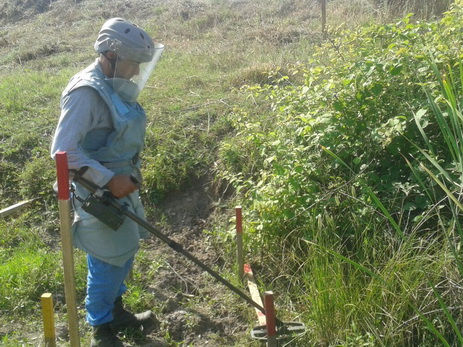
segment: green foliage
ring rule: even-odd
[[[462,129],[461,102],[458,96],[462,93],[463,81],[463,69],[460,61],[448,67],[446,73],[442,73],[435,58],[431,56],[431,64],[440,87],[440,94],[437,98],[433,98],[429,90],[425,88],[432,116],[427,119],[433,120],[439,130],[440,138],[434,135],[422,118],[426,110],[420,109],[415,115],[415,121],[426,145],[424,149],[419,149],[422,156],[414,169],[412,163],[409,164],[423,189],[434,203],[434,209],[441,209],[437,215],[439,224],[445,229],[443,233],[449,248],[454,258],[455,266],[461,277],[462,273],[462,259],[460,251],[462,232],[459,215],[463,210],[463,206],[460,202],[458,197],[461,185],[462,169],[462,150],[461,145]],[[460,315],[451,312],[451,296],[444,299],[441,288],[431,284],[433,293],[446,317],[446,325],[450,324],[454,334],[443,333],[442,323],[438,321],[438,326],[428,317],[415,307],[414,308],[428,328],[439,339],[443,345],[462,345],[463,339],[459,327],[461,323]],[[438,186],[430,189],[419,174],[420,169]]]
[[[307,321],[314,322],[313,342],[322,341],[328,344],[350,339],[342,336],[341,331],[349,331],[353,322],[361,330],[352,336],[372,336],[386,345],[413,345],[425,341],[431,345],[444,339],[453,343],[454,328],[463,324],[461,314],[454,318],[444,308],[453,307],[455,297],[434,295],[428,280],[437,281],[444,275],[445,281],[461,283],[459,254],[458,197],[449,196],[460,191],[461,146],[461,88],[460,67],[463,7],[457,4],[442,20],[426,23],[414,22],[411,14],[395,24],[375,25],[338,33],[325,45],[316,50],[308,62],[293,66],[289,75],[305,75],[304,83],[286,83],[283,76],[278,84],[254,85],[241,91],[254,99],[261,112],[258,116],[245,108],[229,116],[238,135],[221,146],[221,165],[224,177],[230,181],[246,202],[248,227],[252,246],[264,249],[274,257],[285,259],[285,270],[274,271],[273,277],[285,272],[293,274],[293,289],[301,293],[301,300],[308,313]],[[432,318],[440,323],[436,333],[423,331],[426,321],[416,319],[416,311],[410,308],[415,306],[422,316],[431,307],[437,308]],[[419,164],[429,162],[433,168],[427,171]],[[447,71],[445,81],[440,83],[442,70]],[[312,247],[299,246],[301,241],[308,242]],[[407,326],[398,325],[393,321],[408,322]],[[446,262],[449,255],[456,260]],[[417,335],[409,332],[418,329]],[[270,104],[270,109],[261,107]]]
[[[432,77],[433,71],[426,52],[437,56],[440,65],[453,65],[459,55],[454,42],[462,41],[461,30],[453,28],[458,22],[459,11],[458,9],[438,23],[412,23],[409,16],[395,25],[372,26],[353,32],[342,33],[330,43],[315,52],[313,60],[295,67],[294,73],[305,74],[305,83],[301,85],[267,85],[248,88],[254,98],[260,98],[271,103],[272,109],[267,115],[257,118],[245,111],[236,114],[232,120],[240,137],[222,145],[223,163],[228,172],[228,178],[246,188],[248,196],[252,199],[264,226],[267,220],[274,225],[269,232],[284,235],[303,220],[314,204],[342,213],[342,202],[333,196],[333,191],[365,202],[356,213],[376,214],[371,205],[371,194],[359,185],[359,180],[366,182],[395,215],[404,205],[409,210],[423,209],[431,203],[419,190],[413,175],[404,164],[403,156],[415,157],[420,154],[403,136],[421,145],[423,141],[413,119],[412,110],[427,106],[427,97],[421,86],[426,83],[432,95],[436,93],[437,84]],[[351,169],[347,170],[345,166],[327,159],[322,147],[332,152]],[[233,143],[241,143],[243,150],[236,147]]]

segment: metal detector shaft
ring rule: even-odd
[[[265,309],[242,291],[231,283],[226,280],[215,271],[209,267],[182,247],[183,246],[168,237],[150,224],[133,213],[122,207],[120,203],[114,198],[110,198],[105,201],[109,203],[114,207],[131,219],[154,235],[170,247],[177,252],[182,254],[208,273],[231,290],[237,294],[243,299],[263,313],[265,315]],[[75,174],[74,180],[90,191],[92,193],[96,193],[97,191],[101,191],[101,188],[79,175]]]

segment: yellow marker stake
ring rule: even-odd
[[[56,345],[54,317],[53,301],[52,294],[48,293],[44,293],[41,297],[43,323],[44,327],[45,347],[55,347]]]

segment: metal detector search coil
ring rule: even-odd
[[[305,333],[306,332],[306,328],[304,324],[299,322],[283,322],[278,326],[277,324],[276,337],[276,341],[287,341],[295,338]],[[252,329],[251,334],[251,338],[262,341],[267,341],[267,329],[266,325],[261,325],[263,326],[258,326]]]

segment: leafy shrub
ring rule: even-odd
[[[238,136],[221,146],[221,165],[225,176],[243,196],[250,239],[248,251],[264,250],[284,267],[267,269],[272,277],[283,276],[288,279],[282,287],[290,287],[299,292],[310,321],[315,323],[315,340],[336,343],[343,339],[339,330],[349,330],[353,321],[360,327],[354,336],[368,336],[367,331],[387,345],[412,345],[421,342],[438,343],[440,334],[451,342],[454,331],[451,320],[445,316],[430,283],[462,281],[455,267],[460,262],[448,263],[442,260],[450,254],[456,255],[459,225],[445,191],[418,164],[430,158],[457,177],[461,177],[460,164],[452,155],[438,119],[429,110],[434,108],[431,99],[442,109],[442,118],[447,119],[452,107],[442,98],[443,88],[435,72],[444,71],[452,80],[451,89],[460,96],[462,82],[459,76],[462,37],[463,6],[456,5],[441,21],[426,23],[413,22],[410,15],[395,24],[369,26],[350,32],[338,32],[329,42],[316,51],[309,61],[294,67],[295,73],[305,75],[304,83],[255,85],[243,90],[255,101],[260,113],[243,110],[230,116]],[[439,321],[438,333],[428,333],[423,322],[413,318],[430,307],[436,310],[435,321]],[[446,302],[452,307],[459,299],[446,292]],[[430,171],[450,185],[436,165]],[[410,326],[398,326],[393,320],[409,322]],[[454,109],[459,112],[462,103],[457,100]],[[260,107],[270,103],[270,109]]]
[[[404,163],[404,155],[408,158],[419,157],[420,153],[408,141],[424,144],[413,118],[413,111],[425,106],[428,99],[421,85],[425,85],[435,95],[437,86],[427,52],[437,57],[440,66],[453,65],[458,57],[454,42],[462,42],[459,20],[461,9],[457,7],[450,15],[437,23],[412,23],[410,15],[397,24],[366,27],[354,32],[342,32],[330,43],[318,50],[310,62],[293,68],[307,76],[303,85],[266,85],[247,88],[253,97],[271,102],[272,112],[264,117],[256,117],[245,112],[235,114],[234,123],[240,139],[223,145],[223,164],[228,170],[228,177],[241,185],[245,185],[256,210],[269,233],[285,235],[304,220],[314,205],[340,216],[343,209],[339,196],[352,196],[359,201],[357,213],[375,215],[375,209],[371,207],[371,196],[359,186],[358,180],[365,182],[393,213],[399,213],[405,204],[409,210],[421,210],[431,203],[418,188],[413,174]],[[351,168],[328,160],[323,147],[334,153]],[[232,142],[242,142],[241,153]],[[338,225],[348,228],[349,222],[339,221]],[[428,119],[430,134],[434,123]],[[440,132],[436,128],[435,137]],[[348,199],[344,203],[351,204]]]

